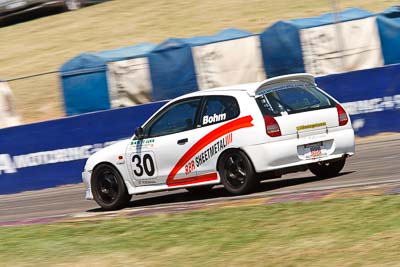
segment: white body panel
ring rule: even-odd
[[[194,143],[195,139],[191,131],[187,131],[185,132],[141,140],[145,143],[147,142],[150,144],[144,144],[140,145],[134,144],[138,141],[132,141],[133,144],[128,145],[127,152],[127,158],[131,160],[133,155],[143,155],[147,154],[152,156],[154,158],[155,166],[155,171],[154,175],[150,176],[143,172],[144,174],[139,176],[135,174],[135,164],[131,161],[129,162],[131,175],[132,175],[133,181],[136,186],[149,185],[156,185],[165,184],[171,169],[176,163]],[[176,176],[177,179],[182,178],[188,178],[196,175],[196,171],[186,174],[184,169],[180,169]],[[182,144],[178,144],[178,141],[187,138],[187,142]]]
[[[197,125],[194,129],[167,135],[144,139],[138,141],[135,137],[115,144],[96,153],[88,159],[83,174],[83,179],[86,185],[86,199],[93,199],[91,188],[91,173],[96,166],[101,163],[109,163],[117,168],[124,180],[129,194],[135,194],[211,184],[217,184],[221,182],[217,169],[218,161],[221,154],[228,149],[240,149],[246,153],[253,165],[256,172],[261,173],[279,170],[285,173],[286,169],[302,165],[306,166],[311,163],[341,158],[354,155],[354,132],[349,119],[346,125],[339,126],[337,108],[330,108],[274,117],[280,126],[282,135],[277,137],[271,137],[267,135],[265,122],[259,107],[256,102],[255,97],[259,92],[270,85],[283,84],[294,79],[314,84],[314,78],[308,74],[300,74],[274,78],[258,83],[202,91],[179,97],[163,107],[161,111],[182,100],[195,97],[230,96],[235,98],[239,107],[240,111],[235,118],[224,120],[226,113],[200,117],[196,120],[204,125]],[[320,148],[320,154],[311,156],[310,147],[316,143]],[[156,112],[144,125],[149,123],[161,112]],[[178,144],[183,138],[185,142]]]

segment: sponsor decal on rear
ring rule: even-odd
[[[317,123],[306,125],[301,125],[296,127],[297,131],[299,131],[307,129],[311,129],[321,127],[323,127],[327,125],[326,122],[319,122],[321,123]]]

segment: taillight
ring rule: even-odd
[[[266,132],[270,137],[274,137],[281,136],[281,133],[280,128],[277,122],[274,117],[270,116],[264,116],[264,120],[266,129]]]
[[[344,109],[340,104],[336,104],[336,107],[338,115],[339,126],[341,126],[346,125],[348,121],[348,117],[347,114]]]

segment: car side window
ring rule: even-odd
[[[154,137],[177,133],[193,129],[195,126],[196,115],[198,108],[200,105],[200,98],[186,100],[173,104],[167,108],[153,121],[147,126],[146,125],[144,131],[146,137]]]
[[[235,118],[239,116],[240,112],[239,106],[236,99],[231,96],[208,96],[202,113],[201,120],[201,125],[206,126],[225,121]]]

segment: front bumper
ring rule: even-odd
[[[82,179],[84,183],[86,188],[85,193],[85,199],[88,200],[93,200],[93,195],[91,189],[91,171],[86,171],[82,172]]]

